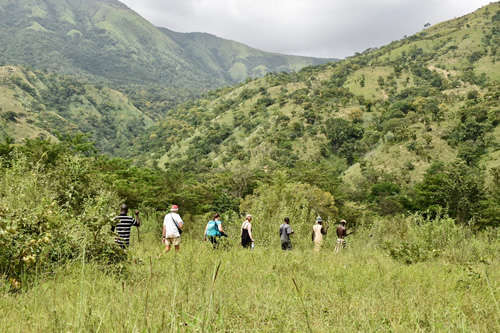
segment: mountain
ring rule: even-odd
[[[88,134],[102,152],[117,156],[123,156],[128,154],[128,150],[137,136],[143,133],[146,128],[154,124],[153,120],[136,108],[126,96],[119,92],[102,86],[83,83],[71,77],[67,77],[50,74],[45,71],[33,71],[25,67],[13,66],[1,66],[0,71],[0,138],[13,138],[15,143],[22,143],[25,138],[29,139],[42,138],[57,142],[60,136],[82,134]]]
[[[339,59],[323,59],[310,57],[275,54],[262,51],[252,48],[240,43],[220,38],[210,34],[204,33],[179,33],[163,28],[159,29],[180,45],[186,52],[187,59],[192,63],[196,64],[199,68],[203,68],[216,75],[222,74],[228,82],[242,82],[249,77],[261,77],[270,72],[293,71],[297,71],[306,66],[323,64],[327,61],[336,61]]]
[[[46,69],[57,73],[76,76],[94,82],[104,82],[115,87],[157,85],[169,87],[162,90],[177,102],[178,96],[198,94],[204,90],[243,81],[249,76],[261,76],[270,71],[289,71],[313,64],[324,63],[335,59],[321,59],[273,54],[256,50],[239,43],[225,40],[206,34],[182,34],[163,29],[157,28],[119,1],[112,0],[0,0],[0,64],[16,64],[29,65],[36,69]]]
[[[315,183],[326,177],[342,176],[345,187],[354,192],[369,180],[394,182],[399,188],[422,181],[433,163],[447,163],[458,159],[470,166],[484,166],[488,179],[495,179],[494,172],[500,172],[500,112],[498,105],[500,94],[500,60],[499,55],[500,5],[497,1],[468,15],[432,26],[416,34],[377,49],[371,49],[340,62],[308,67],[296,73],[271,73],[262,78],[231,87],[219,89],[168,112],[167,117],[156,126],[149,128],[152,133],[136,142],[136,149],[143,152],[142,161],[153,160],[160,165],[197,174],[232,171],[237,173],[248,168],[262,172],[285,169],[300,179]],[[317,179],[307,179],[312,169],[322,169],[324,173]]]

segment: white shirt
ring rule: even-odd
[[[165,233],[165,237],[168,238],[172,238],[179,237],[180,235],[178,231],[177,227],[173,220],[180,226],[184,225],[183,224],[183,221],[180,216],[179,214],[171,212],[165,216],[163,225],[164,225],[166,231]]]

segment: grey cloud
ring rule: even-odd
[[[425,23],[433,24],[469,13],[484,5],[488,4],[490,0],[377,0],[252,0],[120,0],[156,25],[180,32],[207,32],[223,38],[234,40],[265,51],[309,56],[342,58],[364,50],[370,47],[379,47],[392,41],[422,30]]]

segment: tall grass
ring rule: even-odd
[[[409,265],[388,256],[386,252],[378,247],[378,241],[362,230],[350,237],[347,249],[336,255],[332,252],[336,241],[329,236],[322,252],[314,254],[311,243],[297,242],[298,246],[291,252],[281,252],[278,239],[267,247],[258,247],[252,251],[243,250],[233,238],[218,250],[213,250],[211,245],[195,235],[195,231],[205,226],[200,224],[184,235],[180,253],[171,252],[160,256],[163,247],[154,227],[158,222],[156,218],[145,218],[140,244],[133,233],[128,262],[120,270],[106,271],[94,263],[79,261],[42,276],[26,291],[13,294],[4,289],[0,301],[0,327],[7,332],[73,331],[106,332],[168,331],[182,332],[203,331],[211,332],[222,331],[252,332],[303,331],[323,332],[342,331],[445,331],[492,332],[498,330],[498,308],[494,300],[498,298],[500,276],[498,257],[492,256],[484,260],[458,262],[444,256]],[[498,250],[498,240],[492,238],[481,248],[494,247]]]

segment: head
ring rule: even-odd
[[[178,206],[176,205],[172,205],[170,211],[176,213],[178,212]]]
[[[323,221],[321,217],[318,216],[316,221],[318,224],[322,224]]]
[[[346,220],[342,220],[339,222],[343,225],[347,224],[346,223]]]
[[[120,208],[120,212],[123,214],[127,214],[128,210],[128,206],[126,204],[122,204]]]
[[[213,217],[213,220],[217,220],[221,218],[220,217],[219,213],[215,213]]]
[[[284,220],[285,223],[288,224],[289,224],[290,221],[288,217],[285,217]]]
[[[246,216],[246,220],[249,221],[251,221],[253,217],[252,215],[248,214]]]

